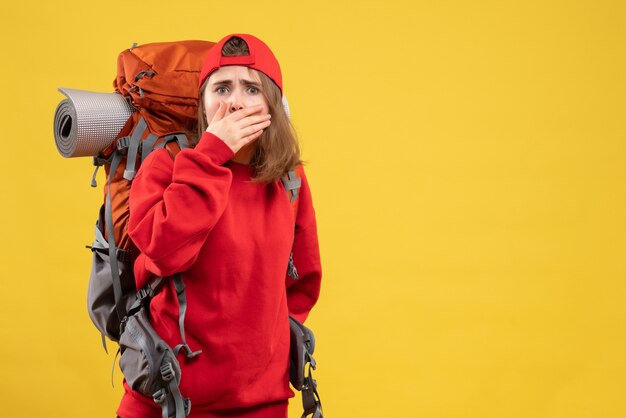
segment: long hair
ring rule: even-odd
[[[271,124],[257,140],[257,147],[251,163],[254,168],[254,181],[268,183],[279,179],[301,162],[300,157],[300,149],[297,137],[292,125],[283,107],[281,91],[275,83],[262,72],[258,72],[261,81],[262,93],[267,103],[271,117]],[[233,37],[227,41],[222,49],[222,56],[249,56],[249,48],[245,41],[238,37]],[[202,134],[208,128],[208,122],[205,115],[204,94],[209,77],[204,82],[200,88],[200,92],[198,112],[198,139]]]

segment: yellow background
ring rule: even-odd
[[[623,1],[416,1],[216,2],[202,1],[90,2],[73,0],[61,2],[4,2],[0,15],[2,42],[1,76],[0,249],[0,388],[2,417],[113,417],[120,395],[121,372],[115,371],[116,388],[111,390],[110,373],[113,357],[104,353],[86,312],[85,299],[93,228],[102,193],[89,187],[92,170],[90,159],[62,159],[53,144],[52,123],[55,107],[63,97],[56,87],[111,92],[117,54],[131,44],[188,39],[216,40],[231,32],[255,33],[273,48],[282,66],[295,126],[300,134],[316,205],[325,273],[322,298],[309,320],[317,335],[318,379],[327,417],[529,418],[626,417],[626,354],[625,214],[626,6]],[[290,418],[300,416],[298,399],[291,405]]]

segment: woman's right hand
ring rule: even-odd
[[[209,124],[206,130],[224,141],[231,150],[236,153],[244,146],[259,137],[270,124],[271,114],[262,115],[258,114],[264,106],[259,105],[240,109],[230,114],[226,115],[228,105],[224,101],[220,101],[218,109]]]

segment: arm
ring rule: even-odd
[[[310,311],[318,299],[320,291],[321,279],[321,267],[315,215],[308,183],[303,170],[300,170],[302,182],[299,199],[294,242],[293,247],[293,255],[294,263],[299,275],[299,279],[294,281],[290,276],[286,278],[288,306],[290,315],[301,322],[305,321]]]
[[[130,217],[127,231],[134,243],[145,257],[145,268],[156,275],[167,276],[186,270],[193,264],[210,231],[221,216],[226,206],[232,178],[230,170],[221,166],[234,155],[230,148],[215,135],[205,132],[196,148],[182,150],[173,161],[167,150],[156,150],[147,157],[139,171],[131,187],[130,196]]]

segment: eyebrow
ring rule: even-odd
[[[261,84],[257,82],[249,80],[242,79],[239,83],[248,86],[262,87],[261,86]],[[222,84],[227,85],[231,85],[233,84],[232,80],[227,79],[225,80],[215,80],[217,81],[210,83],[213,85],[220,85]]]

